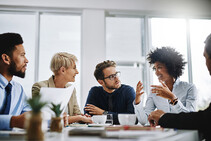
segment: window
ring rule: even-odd
[[[209,34],[211,33],[211,29],[210,24],[211,24],[211,20],[206,20],[192,19],[188,20],[184,19],[179,19],[159,18],[152,18],[151,21],[152,44],[153,47],[169,46],[174,47],[178,51],[183,54],[186,61],[190,61],[192,65],[192,67],[189,71],[186,64],[184,75],[181,78],[181,80],[186,81],[188,81],[188,77],[192,77],[193,82],[196,86],[198,90],[198,102],[197,107],[198,109],[202,109],[206,108],[207,104],[210,102],[211,98],[209,90],[210,85],[211,81],[209,77],[209,73],[206,67],[205,62],[205,58],[203,57],[204,45],[204,41]],[[190,42],[191,60],[188,60],[187,53],[187,44],[188,38],[190,38]],[[158,83],[157,79],[156,78],[154,74],[153,76],[153,83]],[[188,72],[192,74],[192,76],[188,76]]]
[[[0,12],[0,26],[5,28],[0,28],[0,33],[11,32],[16,32],[21,34],[23,38],[24,42],[24,47],[26,51],[26,56],[29,61],[26,73],[26,78],[22,79],[18,77],[14,77],[14,79],[22,84],[25,91],[28,97],[31,97],[31,89],[36,80],[41,81],[49,79],[52,74],[50,67],[50,61],[52,57],[55,53],[64,51],[75,55],[78,59],[77,68],[80,72],[80,62],[81,58],[80,54],[81,50],[81,17],[77,15],[60,14],[56,14],[44,13],[38,15],[32,12]],[[76,76],[75,88],[76,87],[78,101],[80,106],[80,73]],[[39,42],[38,48],[38,52],[35,51],[37,46],[35,48],[36,42],[36,34],[39,30],[40,33],[38,38]],[[38,64],[38,68],[35,67],[35,60],[37,59],[39,60]],[[40,21],[37,21],[37,16],[40,16]],[[38,27],[37,22],[40,26],[40,29],[36,28]],[[38,72],[38,76],[35,76],[36,72]]]
[[[181,19],[165,18],[152,18],[151,21],[151,28],[152,44],[153,48],[158,47],[168,46],[176,49],[176,51],[180,52],[183,56],[186,62],[187,62],[187,46],[186,27],[186,23],[185,19]],[[188,68],[187,63],[185,67],[184,74],[180,77],[180,81],[181,80],[188,82]],[[159,83],[157,78],[153,72],[153,83],[157,84]]]
[[[121,76],[120,81],[121,79],[122,84],[126,84],[132,86],[136,91],[136,86],[139,80],[140,82],[140,79],[143,83],[143,75],[144,63],[145,63],[142,50],[143,50],[142,41],[142,23],[143,19],[139,18],[133,18],[107,17],[106,20],[106,59],[110,60],[114,60],[117,64],[117,70],[121,71]]]
[[[139,65],[142,61],[142,52],[141,27],[141,19],[139,18],[129,18],[107,17],[106,20],[106,58],[110,60],[114,60],[117,64],[117,69],[122,72],[121,73],[121,82],[132,86],[136,89],[136,85],[139,80],[142,80],[142,69],[141,65],[139,68]]]
[[[211,80],[209,76],[210,75],[205,64],[205,59],[203,55],[204,49],[204,42],[206,38],[211,32],[211,20],[192,19],[191,21],[190,19],[190,34],[192,61],[192,67],[193,79],[193,83],[197,86],[198,90],[198,107],[199,109],[203,109],[208,105],[211,100],[210,89]]]
[[[53,55],[58,52],[67,52],[73,54],[77,57],[79,62],[76,64],[77,66],[78,71],[80,72],[80,62],[81,58],[80,54],[81,50],[80,46],[81,36],[81,18],[80,16],[60,15],[56,15],[42,14],[40,17],[40,34],[39,65],[39,70],[38,81],[48,80],[51,75],[53,74],[51,70],[50,69],[50,62]],[[75,85],[77,93],[78,102],[80,102],[80,73],[76,76]]]
[[[35,74],[34,76],[35,70],[34,68],[35,64],[35,24],[36,18],[34,14],[32,13],[26,13],[28,14],[22,13],[0,13],[0,28],[0,33],[11,32],[15,32],[21,34],[22,37],[24,42],[23,45],[25,49],[26,53],[26,56],[29,61],[28,65],[27,66],[26,74],[24,79],[17,77],[13,77],[15,78],[13,79],[22,84],[27,96],[31,97],[31,88],[33,84],[35,79]]]

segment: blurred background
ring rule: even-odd
[[[179,0],[175,1],[171,0],[88,0],[29,0],[0,0],[0,33],[9,32],[17,32],[21,34],[24,40],[24,45],[26,52],[26,56],[29,61],[25,79],[14,78],[22,84],[28,96],[31,97],[31,87],[35,82],[48,79],[52,74],[49,67],[51,58],[57,52],[65,51],[76,55],[79,61],[77,67],[79,71],[79,75],[77,75],[75,84],[77,91],[77,96],[80,107],[83,108],[90,88],[95,85],[99,85],[95,79],[93,74],[96,64],[107,59],[117,61],[117,70],[121,71],[121,78],[122,83],[131,85],[135,89],[138,81],[141,80],[144,84],[144,89],[145,93],[143,96],[144,100],[150,91],[150,84],[158,84],[157,78],[146,60],[146,56],[150,50],[156,47],[169,46],[174,48],[182,54],[187,62],[184,73],[180,79],[195,84],[198,90],[198,100],[197,109],[202,109],[206,108],[211,100],[211,94],[209,90],[211,85],[211,79],[207,70],[204,57],[203,58],[204,42],[205,38],[211,33],[211,0]]]

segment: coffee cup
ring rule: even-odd
[[[92,121],[96,124],[105,124],[107,117],[107,115],[93,115],[92,117]]]
[[[136,115],[134,114],[118,114],[118,118],[120,125],[135,125],[136,119]]]

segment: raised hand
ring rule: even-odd
[[[171,101],[172,101],[177,98],[176,97],[173,93],[172,93],[164,82],[160,81],[160,82],[162,85],[163,86],[157,85],[152,85],[150,86],[154,88],[151,89],[151,92],[156,94],[156,95],[167,99]]]
[[[137,87],[136,87],[136,97],[135,97],[135,104],[139,104],[141,100],[141,96],[144,92],[142,90],[143,90],[143,84],[140,81],[137,83]],[[142,92],[141,92],[142,91]]]

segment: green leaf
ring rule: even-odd
[[[60,110],[61,104],[54,105],[56,104],[52,103],[51,102],[52,107],[50,107],[53,112],[55,113],[56,117],[60,117],[61,113],[62,113],[63,109]]]
[[[36,95],[26,101],[28,102],[28,103],[32,109],[32,112],[37,113],[39,113],[43,107],[48,103],[46,102],[42,102],[40,101],[41,95]]]

